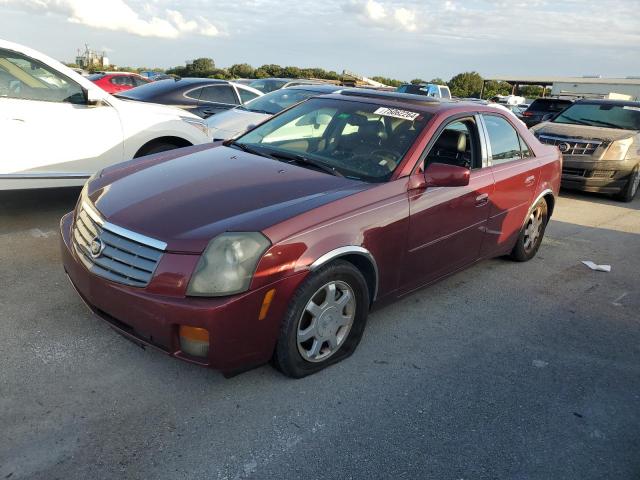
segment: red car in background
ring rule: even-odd
[[[100,72],[89,75],[87,78],[100,87],[108,93],[113,94],[131,89],[151,82],[149,79],[137,74],[128,72]]]
[[[106,168],[87,182],[75,210],[61,219],[63,264],[70,280],[91,310],[132,341],[154,346],[175,357],[231,374],[272,360],[281,371],[294,378],[311,374],[352,354],[361,339],[370,307],[393,301],[486,258],[509,255],[518,262],[535,257],[555,203],[561,176],[561,157],[557,148],[543,145],[513,115],[484,105],[395,93],[347,90],[340,93],[315,97],[278,114],[235,140],[161,153]]]

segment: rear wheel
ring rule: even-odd
[[[366,282],[359,270],[347,261],[335,261],[312,274],[305,280],[295,293],[282,325],[274,356],[275,365],[286,375],[299,378],[316,372],[351,355],[360,341],[366,322],[369,303],[369,295]]]
[[[538,201],[529,214],[521,230],[517,241],[510,255],[513,260],[525,262],[529,260],[535,256],[542,241],[548,220],[548,209],[546,200],[542,199]]]
[[[620,193],[616,195],[616,198],[622,201],[627,202],[631,202],[636,195],[640,186],[640,165],[636,165],[636,166],[632,171],[629,177],[629,179],[626,185]]]

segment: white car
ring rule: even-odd
[[[108,165],[152,153],[212,141],[206,123],[199,117],[174,107],[119,100],[67,67],[41,53],[11,42],[0,40],[0,190],[55,187],[82,185],[92,174]]]
[[[243,133],[253,126],[262,122],[281,111],[310,97],[325,94],[333,93],[343,88],[335,85],[321,85],[309,84],[284,88],[268,93],[245,104],[210,117],[206,121],[214,141],[231,139]]]

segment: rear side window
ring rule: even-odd
[[[237,90],[240,96],[241,100],[243,104],[248,102],[254,99],[259,96],[257,94],[248,90],[238,87]]]
[[[233,88],[229,85],[214,85],[214,86],[203,87],[200,97],[200,102],[208,102],[230,104],[238,104],[238,101],[234,93]]]
[[[201,95],[203,88],[197,88],[186,93],[185,96],[192,99],[197,100],[199,100]]]
[[[129,86],[133,87],[134,85],[132,78],[131,76],[117,75],[119,76],[115,76],[110,79],[110,83],[121,86]]]
[[[142,77],[132,77],[133,83],[134,81],[135,86],[140,86],[149,83],[149,80],[141,78]]]
[[[517,132],[509,122],[501,117],[494,115],[490,115],[484,114],[483,116],[487,131],[491,150],[492,164],[496,165],[521,158],[520,140]]]

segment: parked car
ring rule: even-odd
[[[538,98],[532,102],[522,115],[522,119],[529,128],[534,126],[541,122],[546,121],[573,104],[573,100],[553,98]]]
[[[620,201],[631,202],[635,196],[640,185],[640,102],[612,100],[579,100],[547,122],[536,125],[532,130],[540,141],[557,147],[563,155],[562,182],[563,187],[591,192],[613,193]]]
[[[362,90],[315,97],[286,110],[233,141],[136,160],[103,170],[87,183],[76,208],[61,220],[63,265],[81,297],[97,315],[134,342],[152,345],[177,358],[222,370],[227,375],[272,360],[286,374],[296,378],[311,374],[352,354],[362,336],[370,306],[392,301],[483,259],[508,254],[517,261],[530,260],[538,250],[559,189],[561,157],[557,149],[540,144],[526,128],[495,108],[460,102],[442,102],[424,97]]]
[[[207,119],[207,124],[214,141],[231,139],[243,133],[253,125],[256,125],[285,109],[310,97],[322,94],[332,93],[343,88],[335,85],[311,85],[297,86],[280,89],[269,93],[252,101],[245,105],[237,107]]]
[[[301,79],[281,78],[263,78],[254,80],[249,85],[249,86],[260,91],[264,94],[283,88],[302,85],[319,84],[323,84],[327,83],[320,80]]]
[[[201,117],[205,118],[241,105],[262,95],[261,91],[229,81],[204,78],[177,78],[157,81],[128,91],[117,96],[122,99],[176,106]]]
[[[36,51],[14,43],[0,40],[0,130],[2,137],[0,153],[0,190],[82,185],[90,175],[107,165],[151,153],[210,141],[206,125],[202,119],[178,109],[163,106],[121,101],[62,64]]]
[[[107,92],[113,94],[128,90],[149,83],[150,80],[138,74],[127,72],[100,72],[89,75],[88,79],[90,80]]]
[[[451,94],[448,86],[426,83],[421,83],[419,84],[405,84],[397,87],[396,91],[400,93],[404,93],[427,96],[435,98],[451,99]]]

